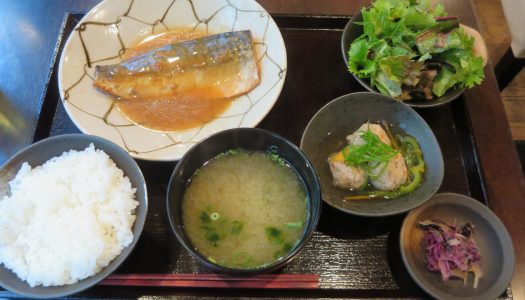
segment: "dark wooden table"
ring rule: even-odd
[[[0,30],[0,165],[17,151],[31,143],[35,137],[36,125],[41,112],[43,100],[50,79],[56,47],[60,42],[59,38],[65,14],[73,12],[85,13],[100,0],[0,0],[0,19],[2,23]],[[483,195],[487,200],[490,207],[502,220],[507,227],[513,239],[517,263],[511,286],[514,299],[525,299],[525,208],[525,183],[516,151],[511,136],[492,69],[490,65],[485,70],[486,78],[482,85],[466,92],[464,98],[472,141],[467,141],[475,146],[474,161],[463,163],[476,165],[482,177]],[[367,1],[349,0],[258,0],[272,14],[352,15]],[[450,14],[460,16],[462,22],[472,27],[478,28],[471,1],[442,0]]]

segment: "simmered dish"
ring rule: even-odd
[[[292,168],[288,166],[284,160],[275,154],[258,151],[233,150],[219,155],[197,171],[190,181],[184,194],[182,206],[184,230],[196,250],[212,262],[227,267],[241,269],[248,269],[260,267],[273,263],[293,250],[303,235],[307,216],[307,196],[303,182]]]
[[[135,190],[129,180],[104,151],[96,150],[92,144],[83,151],[72,150],[49,160],[42,165],[32,168],[27,163],[23,164],[13,180],[9,184],[11,193],[0,200],[0,262],[31,286],[57,286],[74,283],[97,273],[119,255],[133,240],[132,228],[136,217],[134,211],[138,204],[135,198]]]
[[[381,197],[388,198],[395,198],[411,192],[417,188],[421,182],[425,168],[422,153],[417,142],[413,137],[406,135],[400,135],[392,136],[388,127],[377,124],[365,123],[357,130],[345,138],[349,144],[339,151],[331,154],[327,159],[333,178],[333,184],[338,187],[352,191],[354,194],[344,198],[348,200],[364,199]]]
[[[234,98],[249,92],[259,84],[261,79],[252,36],[250,31],[236,31],[204,36],[197,34],[166,34],[155,37],[141,43],[129,54],[134,56],[116,65],[97,66],[96,70],[94,86],[105,93],[117,99],[117,106],[130,120],[143,127],[161,131],[170,131],[183,130],[197,127],[214,119],[228,108]],[[159,48],[151,49],[153,45]]]

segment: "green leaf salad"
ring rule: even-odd
[[[362,9],[363,23],[357,23],[363,26],[363,34],[353,41],[348,52],[348,70],[361,78],[369,79],[371,85],[383,94],[402,100],[421,99],[429,100],[444,95],[446,91],[453,87],[461,87],[470,88],[481,83],[484,77],[483,68],[483,59],[474,55],[473,51],[474,39],[466,34],[459,26],[458,17],[448,17],[440,4],[432,7],[429,0],[375,0],[371,7]]]

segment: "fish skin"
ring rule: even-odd
[[[260,73],[251,33],[248,29],[245,31],[227,32],[167,45],[148,52],[114,65],[96,66],[94,86],[103,92],[117,99],[125,100],[130,99],[157,100],[183,96],[196,90],[205,89],[220,90],[220,95],[212,92],[214,98],[231,98],[247,93],[260,83]]]

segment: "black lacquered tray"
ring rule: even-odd
[[[402,262],[399,249],[399,231],[404,215],[384,218],[365,218],[348,215],[323,204],[319,226],[313,237],[298,257],[279,272],[287,274],[319,274],[319,288],[314,290],[217,289],[96,286],[73,297],[104,297],[111,298],[177,295],[204,296],[311,297],[390,298],[415,298],[428,297],[410,277]],[[280,28],[286,45],[288,60],[287,77],[280,98],[259,127],[272,130],[298,144],[305,127],[310,119],[324,104],[341,95],[364,90],[346,70],[340,48],[340,40],[343,29],[349,18],[324,16],[288,16],[278,15],[273,17]],[[149,193],[149,211],[144,232],[135,250],[117,272],[121,274],[198,273],[208,273],[178,244],[169,227],[165,206],[167,184],[176,163],[138,161],[146,179]],[[465,101],[461,98],[449,104],[433,109],[417,110],[434,131],[443,153],[445,164],[445,176],[440,191],[465,194],[485,202],[481,176],[478,169],[468,118],[464,105]],[[35,136],[35,141],[50,136],[80,132],[69,118],[59,98],[56,74],[61,48],[72,30],[83,15],[71,14],[66,16],[55,59],[51,67],[53,74],[44,95],[42,110]],[[0,298],[17,296],[0,289]],[[512,298],[509,288],[501,297]]]

